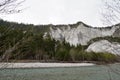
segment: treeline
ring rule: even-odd
[[[11,22],[5,21],[0,19],[0,26],[3,27],[8,27],[12,29],[16,29],[19,30],[17,29],[21,30],[26,31],[30,30],[34,32],[34,34],[41,33],[43,33],[49,31],[49,26],[50,28],[51,24],[45,25],[40,25],[26,24],[20,23],[20,24],[15,22]]]
[[[65,40],[63,41],[57,41],[51,38],[49,34],[46,35],[45,36],[43,32],[39,31],[36,34],[32,27],[29,28],[24,30],[25,29],[17,28],[10,27],[9,28],[10,22],[8,26],[8,24],[0,25],[0,61],[4,61],[19,60],[30,60],[47,61],[67,61],[71,62],[88,61],[94,61],[109,62],[113,62],[118,61],[118,56],[108,53],[96,53],[92,52],[88,53],[85,51],[87,47],[88,46],[84,46],[78,45],[77,47],[73,46],[70,46],[70,44],[65,42]],[[26,26],[25,24],[24,26]]]

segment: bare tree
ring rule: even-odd
[[[18,13],[22,11],[24,9],[21,8],[22,4],[25,0],[0,0],[0,14],[9,14]],[[4,58],[7,56],[5,55],[10,55],[11,51],[13,51],[15,48],[20,42],[19,40],[18,43],[15,44],[7,50],[6,50],[4,55],[2,56],[4,60]],[[10,64],[6,63],[3,63],[3,65],[1,62],[0,66],[0,68],[5,67],[6,67]],[[6,32],[4,33],[9,32],[9,28],[8,26],[8,30],[7,28],[4,32]],[[3,60],[2,61],[0,60],[2,63]],[[21,40],[22,40],[22,39],[21,38]]]
[[[102,0],[103,2],[104,7],[103,8],[101,13],[102,17],[102,19],[101,19],[103,23],[103,24],[108,25],[112,25],[116,23],[119,23],[120,21],[120,0]]]
[[[0,15],[2,13],[7,14],[18,13],[22,11],[23,10],[19,8],[23,5],[21,4],[26,0],[0,0]]]
[[[120,0],[101,0],[103,1],[103,5],[104,7],[102,9],[102,13],[101,11],[102,18],[101,19],[104,25],[113,25],[117,23],[120,23]],[[114,74],[120,75],[120,71],[114,67],[113,67],[110,65],[106,67],[108,67],[109,80],[112,80],[111,72],[116,73]]]

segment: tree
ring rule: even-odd
[[[21,4],[26,0],[0,0],[0,13],[10,14],[14,13],[18,13],[22,11],[22,9],[20,9]]]
[[[116,23],[120,23],[120,0],[101,0],[104,1],[104,7],[101,14],[102,14],[102,20],[105,25],[112,25]],[[109,70],[113,71],[114,70],[114,74],[115,73],[120,74],[120,73],[117,69],[116,71],[116,68],[113,69],[111,68],[108,67],[110,67],[112,66],[107,67],[109,68],[108,71]],[[109,55],[103,55],[103,57],[110,58],[111,56],[114,57],[115,56]],[[111,76],[110,75],[110,80],[111,80]],[[108,74],[110,74],[109,72]],[[115,58],[113,58],[113,59],[114,59]],[[110,61],[110,60],[109,59],[109,61]]]
[[[104,6],[101,13],[102,15],[102,19],[101,19],[103,23],[103,24],[108,25],[112,25],[116,23],[116,22],[119,23],[120,19],[120,0],[103,0]]]
[[[9,14],[18,13],[22,11],[22,9],[20,9],[21,4],[26,0],[0,0],[0,14]],[[7,50],[6,49],[5,54],[10,55],[7,53],[9,53],[15,49],[15,48],[19,43],[19,42],[15,44]],[[5,34],[8,33],[9,31],[8,32],[9,28],[9,26],[4,32]],[[0,33],[0,38],[1,37],[5,36],[4,35],[4,33],[2,36],[1,34],[3,33]],[[5,58],[7,56],[2,55],[2,58]],[[3,64],[4,67],[8,65],[5,64],[5,65]],[[0,47],[1,49],[1,45]],[[9,57],[8,55],[7,57]],[[1,57],[0,59],[1,61]],[[1,27],[1,26],[0,25],[0,27]],[[2,41],[2,43],[3,43],[3,42]]]

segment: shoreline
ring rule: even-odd
[[[93,66],[97,64],[91,63],[42,63],[38,62],[34,63],[6,63],[2,62],[4,63],[0,63],[0,69],[1,69],[5,68],[3,69],[8,68],[14,68],[12,69],[17,68],[53,68],[56,67],[54,68],[61,67],[75,67],[88,66]]]

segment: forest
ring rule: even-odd
[[[12,22],[8,22],[3,20],[0,20],[0,61],[3,62],[17,61],[24,60],[34,60],[42,62],[79,62],[88,61],[103,62],[107,63],[116,62],[120,60],[118,55],[116,55],[108,53],[103,53],[87,52],[85,51],[88,46],[94,41],[96,41],[102,39],[107,39],[110,41],[115,41],[119,42],[120,40],[120,38],[114,38],[110,37],[98,38],[93,39],[85,46],[79,45],[75,47],[76,46],[72,46],[64,40],[62,41],[58,41],[54,40],[48,33],[45,37],[44,34],[44,33],[49,31],[49,26],[50,28],[51,24],[47,25],[39,25],[25,24],[21,24]]]

